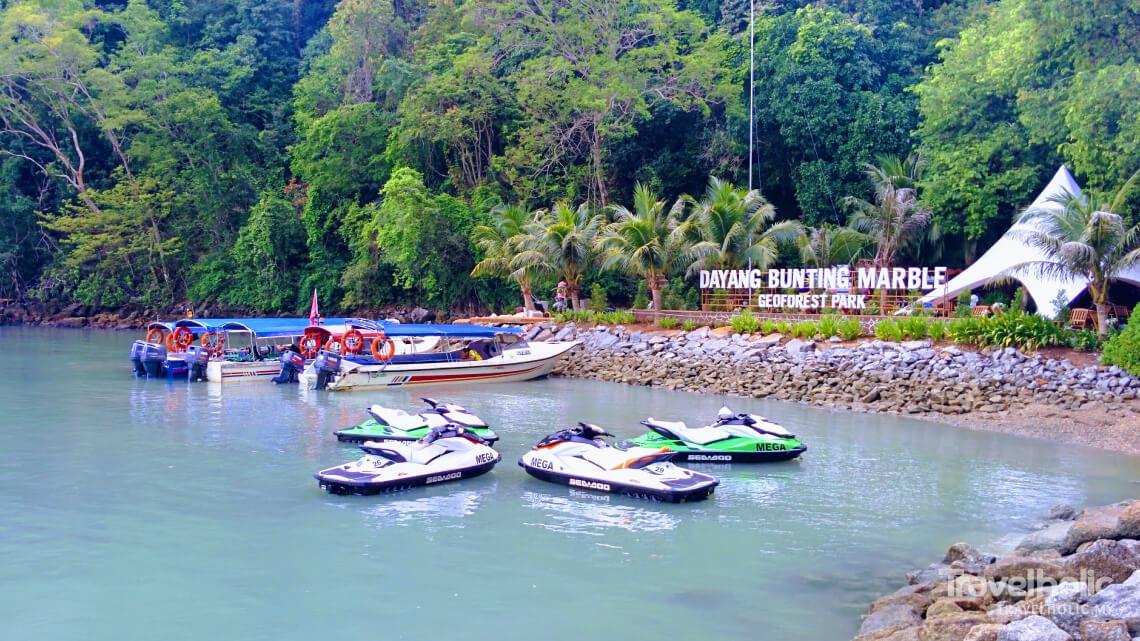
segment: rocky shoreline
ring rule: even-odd
[[[985,553],[964,542],[951,546],[942,561],[907,575],[907,586],[874,601],[865,613],[855,641],[1130,641],[1140,639],[1140,535],[1140,501],[1129,501],[1076,513],[1071,507],[1057,506],[1040,530],[1018,537],[1018,541],[1006,544],[1012,551],[998,555]]]
[[[621,326],[582,327],[544,323],[527,329],[528,339],[581,340],[584,346],[557,368],[558,375],[674,389],[800,402],[833,409],[902,414],[996,431],[1021,433],[1140,455],[1140,380],[1116,367],[1079,367],[1066,360],[1051,359],[1010,348],[975,351],[952,345],[933,345],[929,340],[894,343],[873,340],[851,343],[789,339],[776,334],[766,336],[731,334],[731,329],[702,327],[692,331],[631,330]]]

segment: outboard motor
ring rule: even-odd
[[[329,380],[334,374],[339,373],[342,359],[341,355],[330,352],[322,349],[318,354],[313,364],[314,368],[317,373],[315,385],[315,389],[322,390],[326,388]]]
[[[293,350],[287,349],[280,355],[281,369],[278,375],[271,380],[276,384],[295,383],[298,381],[298,374],[303,371],[305,362],[301,354]]]
[[[144,377],[148,374],[143,362],[143,356],[148,343],[142,340],[135,340],[132,345],[130,351],[130,357],[136,377]]]
[[[206,380],[206,369],[210,356],[209,352],[206,348],[199,346],[191,346],[186,349],[185,356],[185,361],[188,368],[187,375],[188,381],[202,381]]]
[[[150,377],[155,378],[162,376],[164,372],[164,366],[167,356],[167,351],[165,347],[161,345],[150,343],[145,343],[142,355],[142,362],[146,375]]]

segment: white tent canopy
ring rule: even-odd
[[[971,265],[944,285],[920,298],[917,304],[930,303],[950,297],[956,297],[962,290],[969,290],[986,284],[997,275],[1023,263],[1048,260],[1044,253],[1017,236],[1014,232],[1020,229],[1032,229],[1037,223],[1031,221],[1027,223],[1017,223],[988,250]],[[1062,278],[1031,273],[1022,273],[1013,277],[1023,285],[1036,304],[1038,313],[1050,318],[1055,318],[1059,311],[1057,300],[1062,291],[1066,304],[1070,303],[1082,293],[1090,282],[1085,278]],[[1077,196],[1081,195],[1081,190],[1067,168],[1062,166],[1029,207],[1039,209],[1060,208],[1060,204],[1050,201],[1053,197],[1062,195],[1066,191]],[[1125,271],[1119,278],[1140,285],[1140,264]]]

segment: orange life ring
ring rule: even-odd
[[[192,331],[185,327],[179,327],[166,336],[165,343],[168,351],[175,352],[181,352],[192,343],[194,339]]]
[[[341,341],[345,354],[357,354],[363,349],[364,341],[363,333],[356,329],[349,329],[344,335]]]
[[[373,357],[380,361],[388,361],[395,355],[396,347],[392,340],[385,338],[381,335],[373,340],[371,347],[371,352]]]
[[[144,342],[162,344],[165,342],[166,332],[162,327],[152,327],[147,331]]]
[[[300,344],[301,354],[304,358],[309,359],[315,358],[321,346],[320,337],[321,333],[320,330],[306,330]]]
[[[344,351],[342,339],[335,337],[330,337],[324,346],[325,350],[336,354],[340,354]]]
[[[203,334],[200,340],[200,345],[206,349],[210,356],[219,356],[224,352],[225,336],[219,332],[208,332]]]

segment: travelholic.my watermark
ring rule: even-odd
[[[954,598],[967,598],[984,597],[987,593],[995,599],[1022,599],[1031,596],[1031,592],[1047,592],[1049,588],[1054,588],[1064,583],[1080,583],[1086,585],[1088,594],[1094,594],[1114,582],[1112,578],[1103,576],[1097,577],[1093,571],[1084,568],[1075,576],[1056,577],[1039,568],[1033,568],[1017,574],[998,578],[972,577],[977,580],[962,581],[957,578],[949,583],[947,596]],[[972,575],[958,574],[959,577]]]

